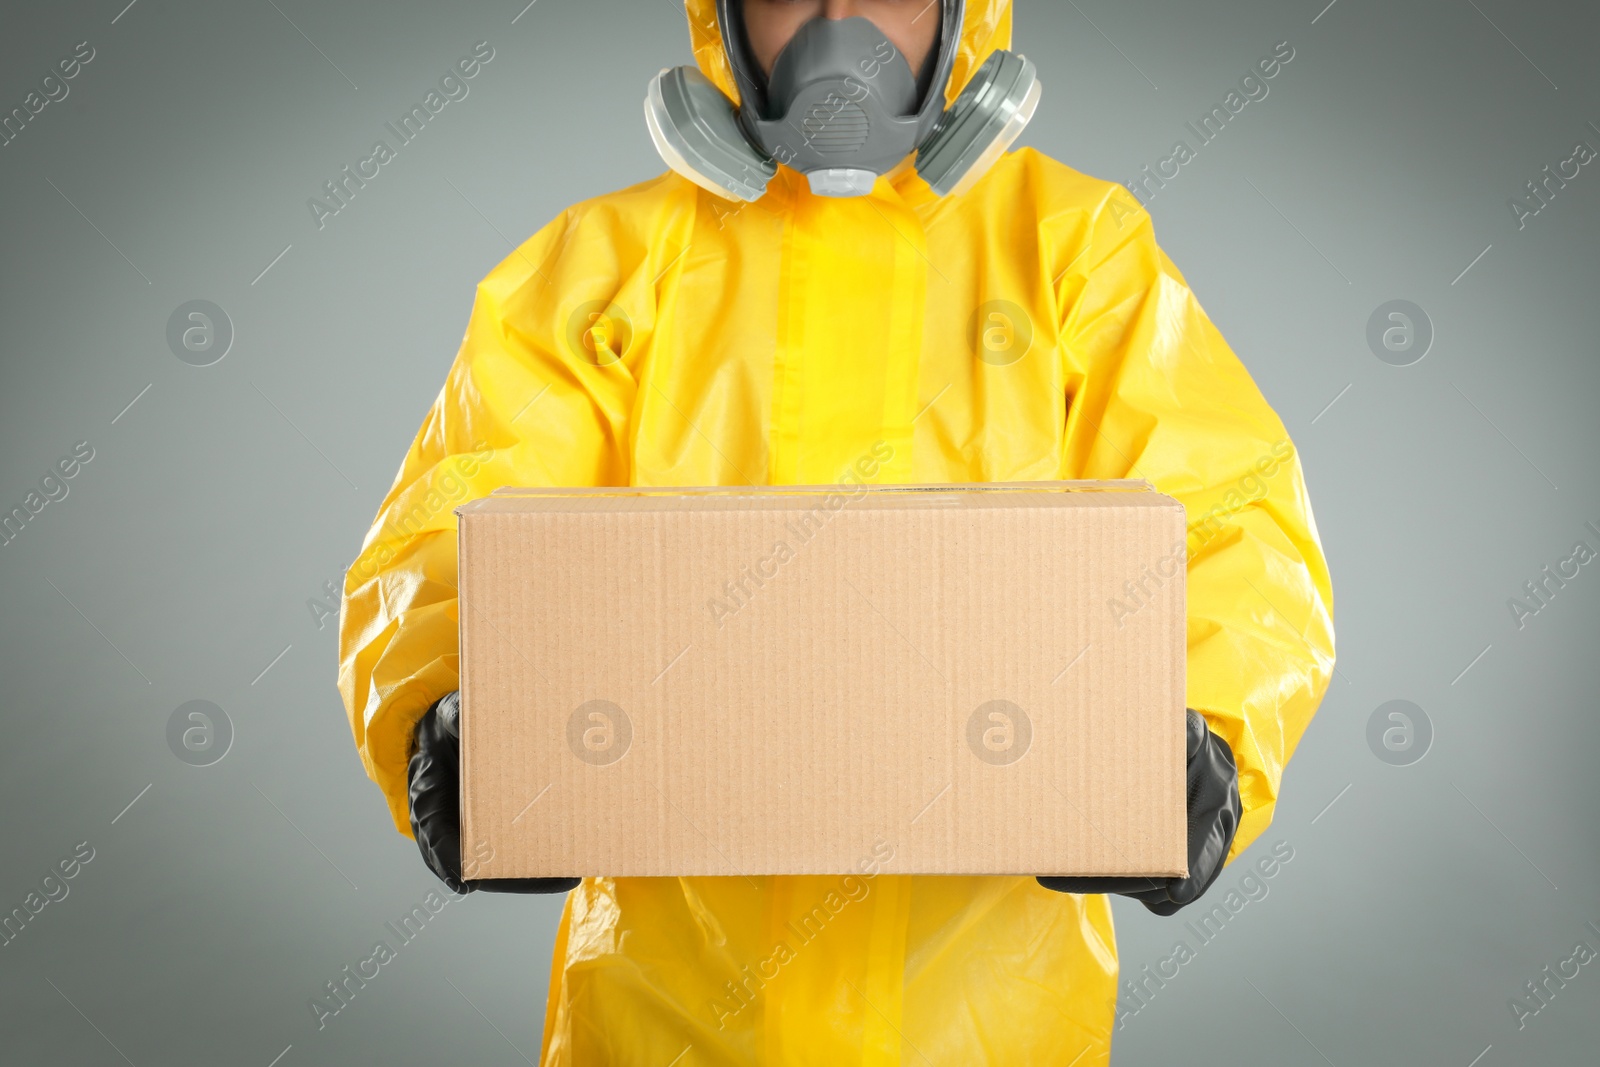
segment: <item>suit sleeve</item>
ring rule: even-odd
[[[1071,263],[1056,286],[1068,411],[1062,469],[1066,478],[1145,478],[1184,504],[1187,514],[1187,701],[1233,749],[1239,768],[1243,815],[1232,856],[1246,848],[1270,824],[1284,768],[1327,688],[1335,663],[1331,584],[1297,452],[1282,423],[1195,298],[1178,270],[1155,243],[1149,218],[1120,187],[1110,186],[1077,242],[1062,242]]]
[[[618,343],[603,312],[605,299],[584,301],[580,294],[614,291],[616,273],[602,260],[609,244],[590,240],[588,253],[571,254],[573,216],[570,212],[527,241],[479,285],[463,344],[346,578],[340,622],[339,689],[365,770],[383,791],[397,829],[410,835],[406,773],[416,723],[432,703],[458,687],[457,506],[506,486],[627,485],[625,435],[635,387],[631,363],[607,348]]]

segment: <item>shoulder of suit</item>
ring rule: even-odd
[[[652,179],[579,202],[558,215],[501,261],[484,281],[488,284],[517,286],[535,277],[550,276],[566,255],[598,255],[598,262],[608,262],[620,269],[626,269],[621,260],[631,253],[642,259],[662,238],[663,234],[681,225],[692,225],[696,201],[696,186],[670,171]]]
[[[1083,173],[1032,148],[1023,148],[1005,155],[970,195],[982,195],[997,210],[1024,210],[1033,213],[1040,222],[1068,215],[1097,215],[1116,199],[1124,200],[1136,208],[1137,204],[1122,185]]]

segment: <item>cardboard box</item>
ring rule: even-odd
[[[459,508],[464,854],[477,857],[476,877],[844,874],[892,848],[889,873],[1172,876],[1186,874],[1184,507],[1142,482],[742,489],[505,490]]]

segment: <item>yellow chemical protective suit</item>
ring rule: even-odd
[[[872,455],[880,483],[1145,478],[1188,507],[1188,701],[1237,754],[1243,809],[1234,855],[1269,825],[1284,766],[1320,700],[1334,664],[1330,584],[1296,454],[1280,422],[1152,236],[1150,219],[1126,191],[1023,149],[1007,156],[967,194],[940,200],[911,169],[880,179],[869,198],[819,199],[786,167],[757,204],[722,202],[674,173],[573,207],[522,245],[481,283],[462,348],[345,582],[339,683],[361,757],[407,834],[406,768],[415,723],[432,702],[457,687],[456,505],[505,485],[580,486],[831,483]],[[888,840],[861,877],[589,879],[570,895],[557,938],[544,1035],[543,1064],[1054,1064],[1092,1067],[1109,1062],[1118,963],[1107,899],[1051,893],[1025,877],[897,876]],[[1010,46],[1010,2],[972,0],[947,96],[952,98],[991,50]],[[735,93],[711,0],[688,0],[689,23],[700,69],[732,97]]]

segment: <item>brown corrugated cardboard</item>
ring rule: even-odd
[[[477,859],[475,877],[845,874],[893,845],[893,873],[1172,876],[1186,873],[1184,508],[1139,481],[965,486],[659,490],[507,490],[459,508],[464,853]]]

